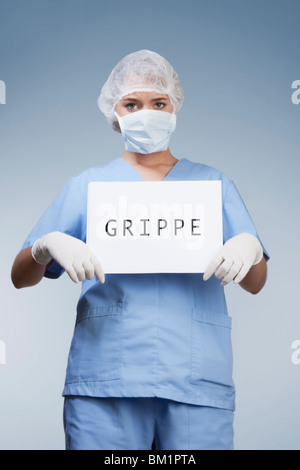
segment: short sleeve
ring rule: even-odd
[[[269,260],[269,256],[257,232],[256,228],[250,215],[234,183],[231,181],[224,196],[223,205],[223,239],[224,243],[231,238],[241,233],[246,232],[251,234],[258,238],[262,246],[264,252],[264,256],[267,261]]]
[[[78,177],[73,177],[68,181],[31,231],[23,244],[22,249],[32,246],[35,241],[48,233],[55,231],[59,231],[68,234],[84,241],[86,238],[86,206],[87,190],[81,183]],[[45,277],[56,279],[61,276],[64,271],[58,263],[52,262],[47,269],[45,273]]]

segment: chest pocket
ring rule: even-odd
[[[204,313],[194,308],[192,316],[192,353],[191,366],[190,383],[197,385],[226,386],[234,386],[232,378],[232,356],[231,333],[231,317],[224,315],[215,315]]]
[[[69,355],[66,382],[71,383],[78,382],[115,380],[120,378],[122,347],[122,334],[123,312],[124,307],[122,302],[115,304],[101,307],[82,313],[78,315]]]

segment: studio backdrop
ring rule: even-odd
[[[235,449],[300,449],[300,355],[299,264],[300,81],[299,28],[300,2],[296,0],[154,0],[150,2],[135,0],[0,0],[0,49],[1,261],[0,266],[2,305],[0,309],[0,449],[64,449],[62,418],[63,400],[62,395],[68,353],[75,323],[75,315],[80,286],[72,283],[65,273],[59,280],[44,279],[35,287],[17,290],[12,284],[10,276],[11,266],[27,235],[68,179],[88,168],[105,164],[123,153],[123,137],[114,132],[97,106],[97,97],[112,68],[125,55],[141,49],[153,50],[167,59],[178,73],[185,92],[185,99],[170,146],[173,155],[217,168],[236,183],[270,256],[267,285],[256,297],[230,283],[225,289],[232,326],[234,362],[234,379],[237,391],[235,419]]]

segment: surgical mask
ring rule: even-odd
[[[168,148],[170,138],[176,127],[176,114],[163,111],[149,110],[140,110],[121,117],[115,113],[119,123],[121,131],[125,141],[125,148],[126,150],[143,154],[147,154],[162,151]]]

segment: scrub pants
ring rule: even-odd
[[[229,410],[187,404],[160,398],[99,398],[75,396],[69,396],[65,398],[64,411],[64,424],[66,440],[66,450],[233,450],[233,412]]]

